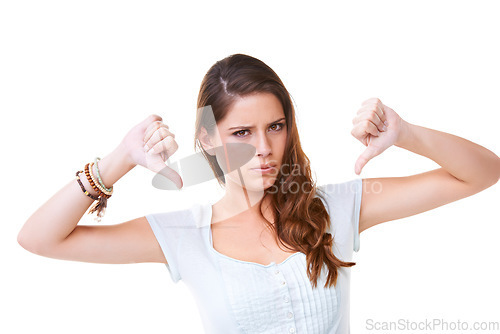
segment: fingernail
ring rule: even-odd
[[[387,127],[389,125],[387,121],[384,121],[384,123]]]
[[[384,125],[382,128],[383,131],[386,131],[387,127]]]
[[[146,145],[148,144],[144,145],[144,150],[147,152],[149,149],[150,148]]]

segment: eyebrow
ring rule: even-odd
[[[250,129],[255,127],[253,126],[248,126],[242,125],[240,126],[232,127],[227,130],[239,129],[241,128]],[[268,124],[268,126],[273,124],[282,120],[285,120],[286,118],[287,117],[283,117],[279,119]]]

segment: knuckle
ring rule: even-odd
[[[163,127],[160,127],[158,130],[159,134],[160,134],[164,136],[170,135],[169,134],[168,130]]]
[[[162,118],[162,117],[156,114],[152,114],[149,116],[151,120],[160,120],[161,122]]]

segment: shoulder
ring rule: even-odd
[[[358,199],[359,200],[362,193],[362,178],[357,178],[339,183],[332,183],[321,185],[317,187],[317,194],[322,196],[327,202],[326,204],[331,208],[339,210],[352,208]]]
[[[151,223],[155,223],[161,227],[180,228],[184,228],[193,227],[191,228],[201,227],[203,224],[203,219],[204,209],[206,205],[198,203],[193,203],[188,206],[168,211],[158,212],[148,214],[144,217]]]
[[[356,178],[340,183],[333,183],[322,185],[317,187],[317,193],[322,199],[329,214],[331,222],[329,232],[335,236],[335,241],[357,252],[359,249],[359,218],[360,214],[363,184],[362,178]]]

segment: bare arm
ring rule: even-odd
[[[358,160],[357,168],[361,167],[371,158],[381,153],[388,147],[395,145],[435,161],[441,168],[426,172],[405,177],[363,178],[363,191],[359,224],[360,232],[380,223],[402,218],[421,213],[475,194],[497,183],[500,177],[500,160],[496,154],[477,144],[460,137],[447,133],[411,124],[403,120],[390,108],[384,105],[377,99],[369,99],[354,120],[355,128],[352,133],[368,147]],[[381,128],[385,119],[390,125],[385,129]]]
[[[60,243],[72,232],[87,210],[93,202],[91,198],[85,195],[77,182],[75,177],[70,182],[48,200],[37,210],[28,219],[18,234],[18,242],[25,248],[31,251],[37,252],[41,252]],[[107,187],[111,186],[134,167],[127,161],[124,148],[120,146],[98,162],[100,172],[103,182]],[[86,190],[97,197],[97,195],[88,182],[84,173],[80,173],[80,179]]]
[[[497,183],[500,176],[500,159],[491,151],[477,144],[460,137],[447,133],[411,124],[405,122],[406,125],[400,139],[395,145],[433,160],[443,167],[430,171],[405,177],[379,178],[369,178],[364,180],[365,186],[364,197],[362,201],[362,212],[360,216],[360,232],[370,227],[383,222],[394,220],[424,212],[475,194]],[[370,185],[375,184],[382,190],[376,193],[368,190],[376,188]]]
[[[28,251],[44,256],[69,260],[102,263],[166,262],[160,247],[145,217],[142,217],[119,224],[111,225],[76,225],[94,201],[83,193],[75,177],[31,215],[18,234],[18,243]],[[165,141],[166,137],[174,136],[162,125],[160,116],[152,115],[131,130],[117,148],[98,162],[101,178],[106,187],[110,187],[138,164],[142,165],[156,172],[160,172],[169,178],[174,179],[179,175],[165,167],[164,160],[175,152],[177,148],[175,141]],[[86,190],[93,195],[97,195],[88,182],[85,173],[80,173],[80,179]],[[147,153],[144,147],[145,143],[157,150]]]

